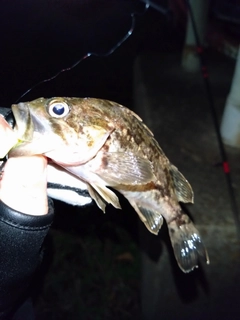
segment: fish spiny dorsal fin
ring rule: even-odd
[[[175,189],[175,191],[178,201],[186,203],[193,203],[194,201],[194,196],[193,191],[191,186],[184,176],[181,173],[175,166],[171,164],[170,167],[170,171],[173,178]]]
[[[148,230],[152,233],[156,235],[157,235],[163,223],[163,218],[161,214],[153,210],[151,210],[147,208],[145,208],[137,204],[135,201],[129,200],[130,203],[135,210],[138,214],[140,218],[145,225]]]

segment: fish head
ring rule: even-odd
[[[77,98],[67,98],[58,97],[49,99],[43,98],[39,98],[35,100],[12,105],[12,109],[16,124],[14,130],[17,134],[18,140],[17,144],[10,151],[9,156],[17,156],[43,154],[60,164],[71,165],[80,165],[90,160],[99,150],[105,142],[113,128],[110,123],[97,123],[91,115],[91,105],[84,103],[85,99]]]
[[[17,144],[10,153],[10,156],[45,154],[51,151],[57,147],[63,146],[67,140],[67,136],[70,134],[70,130],[73,135],[73,130],[66,125],[65,119],[70,111],[69,105],[60,99],[49,99],[39,98],[29,102],[21,102],[21,103],[12,105],[12,109],[15,120],[15,125],[14,130],[17,134],[18,140]]]

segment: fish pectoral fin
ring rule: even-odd
[[[102,159],[101,173],[100,171],[101,176],[104,175],[104,180],[108,182],[112,186],[116,186],[120,184],[127,185],[137,185],[146,184],[154,180],[153,168],[149,160],[138,156],[131,152],[127,153],[121,152],[106,152],[101,155]]]
[[[182,174],[175,166],[171,164],[170,169],[170,171],[172,175],[175,187],[175,191],[178,201],[186,203],[193,203],[194,201],[194,194],[191,186],[187,180]]]
[[[91,186],[94,190],[93,194],[94,193],[95,198],[97,198],[97,201],[94,199],[97,203],[100,208],[105,212],[106,211],[101,208],[101,203],[99,203],[99,198],[106,203],[112,204],[115,208],[120,209],[121,209],[121,207],[119,201],[119,200],[116,194],[105,186],[104,185],[100,185],[92,184]],[[90,195],[92,195],[91,194],[89,191]],[[105,210],[105,207],[104,208]]]
[[[156,235],[157,235],[163,223],[163,218],[161,214],[152,210],[143,207],[139,205],[135,202],[130,200],[129,202],[138,214],[140,218],[145,225],[148,230],[152,233]]]
[[[105,213],[106,203],[102,197],[96,192],[92,186],[88,184],[87,186],[89,194],[91,197],[96,203],[99,208]]]
[[[170,238],[174,252],[175,257],[178,264],[180,268],[183,272],[187,273],[198,267],[199,260],[204,260],[208,264],[210,263],[209,259],[208,254],[203,244],[200,236],[198,231],[195,227],[193,223],[187,215],[181,214],[179,219],[180,223],[176,219],[172,221],[168,224],[168,227]]]

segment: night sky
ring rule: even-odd
[[[98,0],[86,1],[46,0],[36,1],[28,0],[18,1],[10,0],[1,2],[0,19],[0,41],[1,45],[0,58],[0,80],[1,84],[0,99],[2,107],[7,107],[16,102],[23,93],[38,82],[53,76],[62,69],[72,65],[88,53],[104,54],[117,44],[125,36],[132,26],[132,14],[144,12],[145,4],[139,1],[121,0]],[[125,91],[129,88],[122,88],[121,83],[131,82],[130,77],[132,63],[136,54],[136,42],[132,36],[116,52],[108,57],[98,57],[94,55],[90,58],[86,59],[70,72],[65,72],[54,80],[40,85],[35,88],[21,100],[25,101],[34,99],[40,96],[93,96],[114,99],[119,99],[121,90]],[[142,15],[136,18],[135,26],[141,21]]]

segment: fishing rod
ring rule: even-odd
[[[211,112],[212,118],[214,125],[218,142],[220,152],[222,160],[221,164],[222,164],[223,171],[225,175],[228,187],[230,200],[234,219],[236,226],[238,238],[240,239],[240,221],[238,208],[234,189],[232,184],[232,180],[230,172],[230,166],[228,160],[227,155],[221,135],[220,128],[216,111],[213,96],[211,89],[209,78],[209,74],[206,62],[205,60],[203,47],[201,44],[197,28],[196,23],[193,12],[192,7],[189,0],[186,0],[187,8],[188,6],[189,15],[192,25],[197,48],[197,51],[199,58],[201,68],[201,72],[203,77],[204,82]]]

